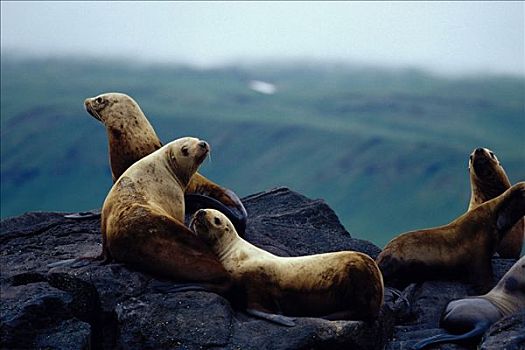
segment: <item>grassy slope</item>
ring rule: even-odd
[[[285,185],[313,197],[323,198],[334,208],[349,231],[382,245],[397,233],[411,229],[446,223],[465,210],[469,196],[467,158],[472,149],[479,146],[489,147],[497,153],[513,182],[525,179],[525,79],[498,77],[445,79],[410,70],[397,71],[360,68],[311,66],[304,64],[229,68],[203,71],[169,67],[137,67],[113,63],[91,63],[69,60],[45,61],[25,61],[3,60],[1,97],[2,217],[19,214],[29,210],[79,210],[100,206],[111,184],[107,156],[106,136],[101,125],[83,110],[82,99],[107,91],[124,91],[137,99],[164,142],[188,134],[208,139],[213,146],[212,162],[202,165],[204,174],[243,195],[277,186]],[[275,96],[263,96],[246,88],[250,79],[262,79],[276,84],[279,90]]]

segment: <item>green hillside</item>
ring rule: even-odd
[[[117,91],[127,93],[137,100],[164,142],[183,136],[192,135],[208,140],[212,146],[212,160],[203,164],[200,172],[243,196],[277,186],[287,186],[310,197],[324,199],[336,211],[346,228],[355,236],[369,239],[382,246],[398,232],[446,223],[466,210],[469,194],[467,162],[471,150],[480,146],[494,149],[513,182],[525,179],[525,78],[497,76],[456,78],[437,77],[417,70],[398,70],[299,63],[241,66],[202,70],[171,66],[142,66],[112,62],[91,62],[69,59],[45,60],[22,60],[3,56],[1,71],[1,187],[2,218],[35,210],[82,210],[99,207],[111,185],[105,132],[101,124],[85,112],[82,100],[103,92]],[[276,84],[277,94],[265,95],[250,90],[247,85],[253,78]]]

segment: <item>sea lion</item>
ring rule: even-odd
[[[398,236],[389,242],[376,259],[387,285],[419,281],[438,278],[453,279],[465,279],[472,283],[483,292],[487,291],[492,280],[492,271],[491,258],[497,245],[505,233],[519,220],[525,215],[525,181],[513,186],[499,196],[467,212],[447,225],[439,227],[405,233]]]
[[[446,307],[442,315],[439,326],[454,334],[446,333],[437,335],[421,341],[414,345],[414,350],[420,350],[432,344],[470,340],[474,341],[480,338],[488,329],[493,323],[504,317],[525,309],[525,257],[521,257],[511,268],[491,291],[483,295],[456,300],[449,303]]]
[[[490,150],[486,148],[477,148],[471,154],[469,158],[469,168],[471,187],[471,196],[468,210],[472,210],[488,200],[495,198],[512,186],[507,175],[496,155]],[[525,218],[517,222],[503,238],[497,247],[496,250],[500,257],[516,259],[520,257],[525,234]]]
[[[370,320],[376,318],[383,302],[384,287],[381,274],[375,262],[368,255],[358,252],[346,251],[298,257],[282,257],[276,256],[253,245],[241,238],[228,218],[220,212],[212,209],[201,209],[195,213],[190,225],[199,238],[208,243],[230,275],[232,279],[236,300],[240,300],[240,306],[248,310],[255,310],[263,313],[280,314],[288,316],[312,316],[335,320]]]
[[[108,135],[110,166],[114,183],[121,176],[124,171],[137,161],[160,148],[162,144],[151,125],[139,106],[130,96],[120,93],[106,93],[84,100],[85,108],[90,115],[104,124]],[[197,172],[191,179],[186,189],[186,199],[188,208],[195,210],[202,207],[215,208],[225,213],[232,221],[240,232],[244,233],[247,217],[247,212],[238,196],[232,191],[216,184]],[[85,218],[91,216],[89,212],[68,215],[69,218]]]
[[[171,142],[133,164],[118,179],[109,192],[103,204],[101,219],[101,231],[106,240],[106,249],[115,260],[131,265],[156,275],[178,280],[196,282],[210,290],[224,292],[229,288],[229,276],[209,247],[184,225],[185,206],[184,201],[184,192],[190,180],[209,152],[209,144],[195,138],[186,137]]]

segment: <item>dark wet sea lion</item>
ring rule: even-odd
[[[486,148],[477,148],[471,154],[469,158],[469,168],[471,188],[471,196],[468,210],[472,210],[485,202],[498,196],[512,186],[500,162],[494,152]],[[516,259],[520,257],[525,235],[525,218],[520,220],[506,233],[496,249],[500,257]]]
[[[525,309],[525,257],[517,261],[492,290],[486,294],[453,301],[448,304],[443,313],[440,323],[440,327],[446,329],[449,333],[440,334],[424,340],[414,345],[414,350],[420,350],[430,345],[447,342],[468,341],[472,342],[478,340],[488,329],[493,323],[504,317]]]
[[[387,285],[400,285],[408,283],[440,278],[465,280],[474,284],[482,292],[488,291],[492,280],[492,268],[491,259],[498,244],[511,227],[525,215],[525,181],[513,186],[499,196],[480,205],[476,208],[469,211],[447,225],[429,229],[414,231],[402,234],[390,241],[376,259]]]

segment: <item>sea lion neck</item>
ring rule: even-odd
[[[122,123],[115,125],[107,126],[108,141],[109,145],[110,163],[113,177],[113,181],[116,181],[124,171],[137,161],[159,149],[162,145],[151,125],[146,120],[146,124],[142,123],[131,123]]]
[[[178,162],[176,157],[171,153],[172,151],[169,147],[165,151],[165,165],[168,169],[170,173],[174,178],[177,183],[185,190],[189,183],[191,178],[195,173],[199,167],[193,167],[190,169],[188,169]]]
[[[242,241],[239,236],[235,230],[232,232],[230,227],[230,231],[218,238],[216,243],[214,244],[213,249],[218,256],[219,260],[222,261],[229,259],[232,253],[234,253],[239,242],[243,242]]]
[[[501,171],[496,172],[488,179],[484,179],[479,177],[474,174],[471,174],[471,192],[470,209],[492,199],[500,195],[512,186],[505,172],[501,170]]]

